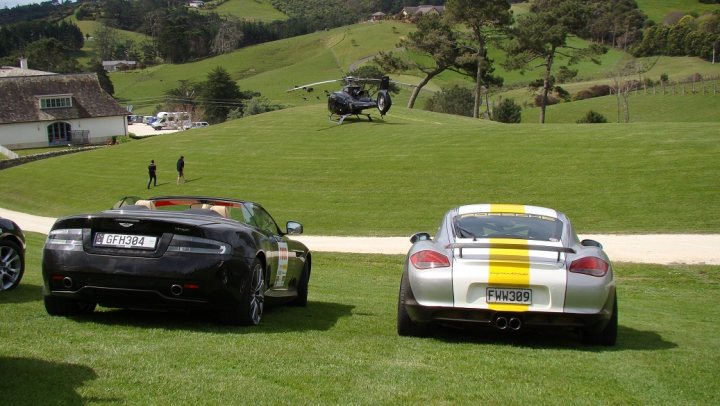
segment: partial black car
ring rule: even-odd
[[[305,245],[288,237],[304,232],[302,224],[290,220],[282,232],[269,213],[257,203],[227,198],[195,196],[165,196],[145,199],[126,197],[109,210],[60,218],[52,227],[43,250],[42,267],[44,286],[44,301],[47,312],[52,315],[79,315],[93,312],[97,305],[106,307],[157,310],[187,310],[200,309],[220,315],[222,320],[233,324],[256,325],[260,323],[266,301],[303,306],[307,305],[308,287],[311,270],[311,253]]]
[[[25,262],[25,254],[26,246],[25,237],[20,227],[14,222],[8,219],[0,218],[0,291],[13,289],[18,286],[24,274]]]

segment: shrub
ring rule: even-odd
[[[560,98],[556,96],[551,93],[548,93],[547,98],[546,106],[552,105],[556,104],[560,102]],[[542,94],[540,94],[535,96],[534,101],[534,105],[539,108],[542,104]]]
[[[607,119],[600,113],[596,112],[592,110],[589,110],[584,117],[583,117],[579,120],[576,122],[580,124],[585,123],[607,123]]]
[[[610,94],[610,85],[595,85],[587,89],[584,89],[578,92],[573,96],[573,100],[582,100],[590,98],[605,96]]]
[[[492,120],[505,123],[521,123],[521,107],[517,104],[511,99],[504,99],[498,106],[493,109],[492,114]]]
[[[444,89],[434,94],[432,98],[428,99],[425,105],[426,110],[443,113],[467,116],[471,117],[474,105],[474,99],[471,89],[460,87],[456,85],[448,89]]]

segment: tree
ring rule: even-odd
[[[203,84],[201,93],[202,99],[200,103],[203,107],[205,111],[205,117],[211,124],[224,122],[226,119],[231,109],[242,106],[242,101],[243,95],[236,83],[230,76],[226,70],[219,66],[211,71],[207,77],[207,81]]]
[[[564,56],[568,58],[568,64],[573,64],[584,58],[591,58],[595,55],[604,52],[604,48],[594,44],[584,48],[573,48],[568,45],[568,39],[573,33],[584,29],[587,19],[587,9],[580,0],[537,0],[531,8],[531,12],[518,18],[518,23],[511,32],[511,40],[505,47],[508,57],[504,65],[507,69],[518,69],[522,71],[533,68],[532,63],[540,62],[537,66],[543,68],[543,83],[540,106],[541,110],[539,121],[544,124],[548,95],[553,86],[552,74],[556,56]]]
[[[119,42],[119,37],[116,30],[107,26],[100,24],[94,32],[94,42],[98,55],[101,60],[110,60],[114,59],[114,52]]]
[[[580,124],[589,123],[607,123],[607,119],[600,113],[596,112],[592,110],[589,110],[582,118],[576,121],[576,123]]]
[[[214,39],[212,49],[213,53],[218,55],[230,52],[236,49],[243,37],[243,32],[238,29],[237,22],[229,20],[224,20],[220,22],[218,32]]]
[[[625,123],[630,122],[630,115],[629,98],[631,91],[636,89],[642,82],[642,75],[648,71],[652,66],[652,62],[643,62],[633,58],[621,64],[612,72],[613,88],[616,97],[617,109],[617,122],[620,123],[622,118]]]
[[[511,99],[506,99],[502,100],[498,106],[493,109],[492,114],[492,120],[505,123],[521,123],[521,114],[522,108]]]
[[[471,89],[455,86],[441,91],[434,94],[432,98],[427,101],[425,106],[426,110],[449,114],[461,115],[471,117],[473,112],[473,95]]]
[[[114,86],[106,71],[103,66],[101,61],[97,60],[90,62],[89,70],[97,74],[99,83],[102,89],[109,94],[112,95],[114,94]]]
[[[448,0],[445,7],[446,17],[453,23],[463,24],[470,29],[470,37],[467,45],[473,50],[476,69],[475,76],[475,84],[473,117],[479,117],[479,109],[482,102],[482,86],[489,88],[491,84],[483,79],[487,77],[485,73],[493,62],[487,58],[487,48],[489,40],[494,36],[507,30],[513,21],[510,4],[507,0]]]
[[[458,61],[463,55],[467,54],[468,50],[460,46],[457,33],[452,30],[451,26],[442,20],[439,16],[433,14],[422,17],[417,23],[417,29],[399,42],[398,46],[430,58],[402,59],[391,52],[385,53],[381,52],[375,59],[376,63],[388,72],[402,71],[416,69],[422,72],[426,76],[414,87],[408,102],[407,108],[413,108],[420,91],[433,78],[446,70],[458,65]]]
[[[48,71],[58,73],[73,73],[81,71],[77,60],[71,57],[72,51],[57,39],[53,38],[42,38],[27,45],[24,54],[27,59],[33,62],[33,69]]]

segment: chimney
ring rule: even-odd
[[[28,69],[27,58],[20,58],[20,69]]]

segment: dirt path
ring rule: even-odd
[[[583,235],[579,237],[594,239],[602,243],[611,260],[618,262],[627,262],[669,264],[674,263],[720,265],[720,234],[666,234],[632,235],[603,234],[605,235]],[[302,235],[295,238],[306,244],[312,251],[331,252],[405,255],[410,246],[409,237],[351,237]],[[23,230],[47,234],[54,223],[54,218],[36,216],[0,208],[0,217],[8,218],[18,223]]]

